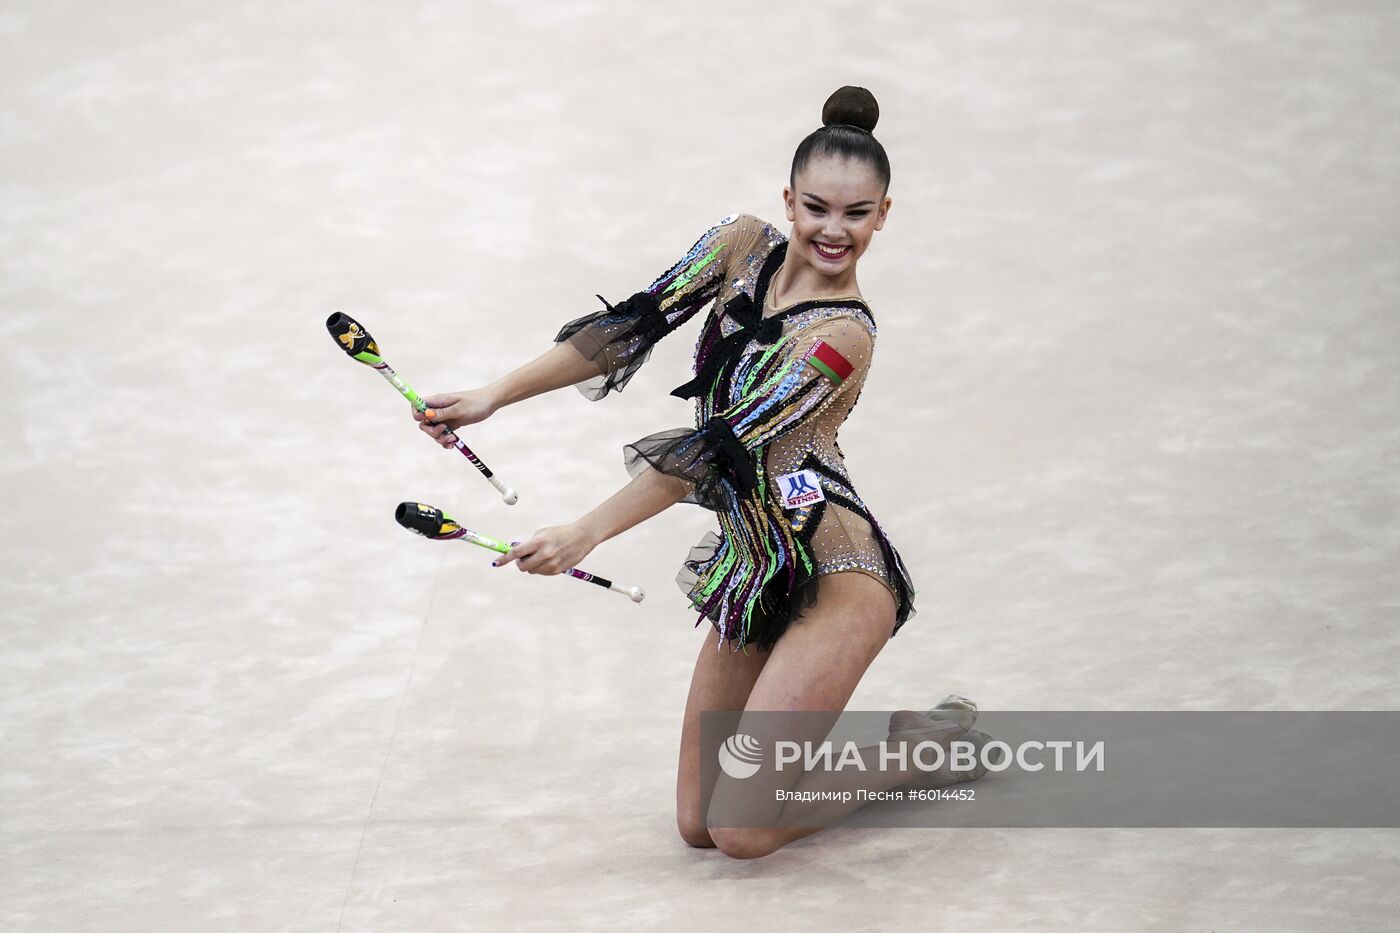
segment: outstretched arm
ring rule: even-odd
[[[497,409],[551,391],[578,383],[602,374],[598,364],[584,358],[568,344],[556,344],[536,358],[485,387]]]
[[[726,276],[727,262],[757,236],[763,223],[751,214],[731,214],[705,232],[681,258],[646,288],[623,301],[565,324],[556,336],[554,347],[483,388],[424,397],[432,413],[428,418],[414,410],[421,429],[446,447],[453,445],[444,439],[452,431],[484,420],[504,406],[573,384],[585,397],[595,401],[623,388],[649,356],[655,344],[683,324],[714,299]]]
[[[649,469],[641,472],[625,486],[582,518],[568,525],[540,529],[527,540],[513,546],[505,556],[494,562],[494,566],[501,566],[514,561],[520,571],[547,575],[557,574],[577,565],[599,544],[658,514],[683,499],[690,491],[690,482]]]
[[[483,421],[507,405],[600,376],[598,364],[585,359],[567,344],[556,344],[535,359],[522,365],[503,377],[479,389],[426,396],[427,413],[413,408],[413,415],[422,430],[445,447],[453,446],[451,440],[443,440],[461,427]]]

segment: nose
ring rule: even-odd
[[[829,214],[822,228],[822,234],[829,242],[838,243],[842,243],[843,231],[842,226],[839,219]]]

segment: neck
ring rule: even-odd
[[[860,294],[854,264],[838,276],[825,275],[803,259],[796,259],[789,253],[774,276],[769,289],[773,294],[776,305],[788,304],[795,300],[811,300]]]

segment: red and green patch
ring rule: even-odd
[[[853,369],[853,365],[840,353],[824,341],[818,340],[814,344],[807,357],[807,361],[835,384],[839,385],[849,376]]]

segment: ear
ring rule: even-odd
[[[883,200],[879,209],[874,229],[879,230],[883,229],[893,200],[887,196]]]
[[[795,200],[791,186],[784,186],[783,195],[786,217],[789,222],[795,222]]]

